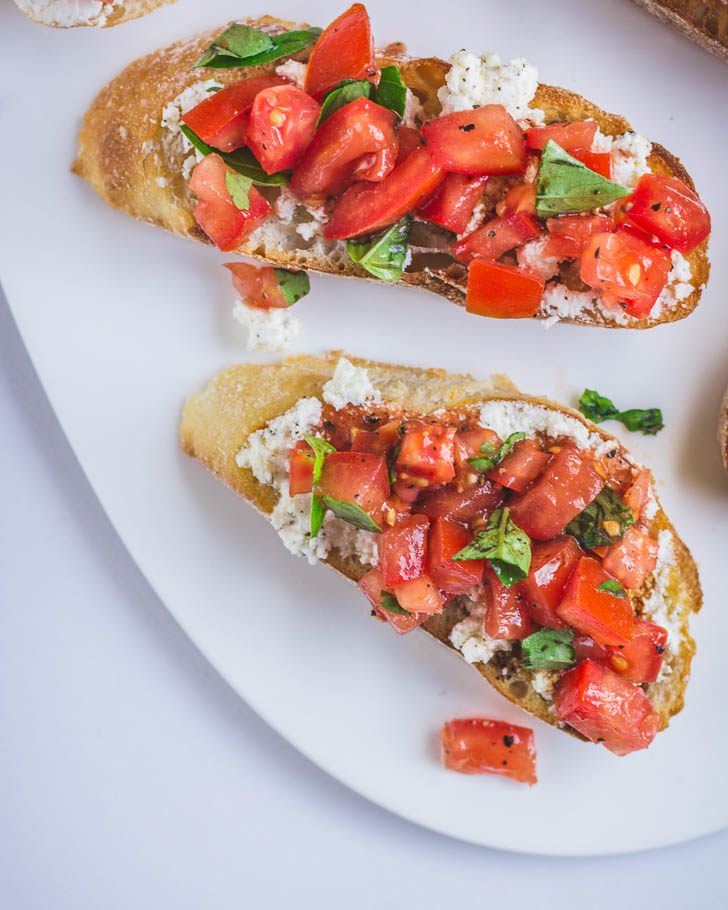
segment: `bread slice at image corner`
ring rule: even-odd
[[[269,365],[240,364],[214,376],[205,389],[189,398],[183,412],[180,435],[182,447],[245,500],[273,521],[289,549],[316,562],[316,556],[355,583],[368,576],[379,534],[357,531],[329,513],[322,529],[328,543],[315,555],[305,542],[285,541],[298,510],[306,530],[311,496],[288,496],[288,459],[291,446],[306,433],[318,435],[323,424],[316,401],[331,400],[329,390],[340,381],[340,369],[376,390],[376,405],[368,404],[380,421],[367,418],[365,426],[383,426],[393,414],[396,420],[442,420],[445,411],[451,421],[483,421],[484,404],[491,416],[515,409],[527,435],[537,438],[542,446],[584,443],[594,451],[603,451],[613,468],[643,479],[643,502],[651,502],[639,522],[645,533],[659,542],[660,554],[654,569],[628,596],[634,616],[671,628],[662,656],[663,666],[653,682],[625,690],[623,679],[614,684],[628,694],[645,692],[651,707],[651,735],[611,741],[596,728],[574,721],[581,731],[561,719],[556,706],[562,670],[526,670],[519,640],[492,642],[483,629],[483,616],[470,597],[458,596],[446,603],[442,612],[418,616],[423,630],[469,662],[502,695],[532,715],[582,739],[606,740],[605,746],[620,755],[646,746],[682,707],[695,646],[688,629],[689,616],[701,607],[702,595],[695,563],[655,497],[651,473],[637,466],[621,444],[573,411],[545,399],[523,395],[503,376],[484,381],[446,372],[342,358],[338,351],[322,357],[300,356]],[[312,405],[319,427],[304,426],[303,409]],[[331,409],[323,416],[338,426],[345,411]],[[265,455],[272,460],[261,466],[259,440],[274,448]],[[614,678],[617,674],[594,661],[579,661]],[[399,617],[377,610],[401,633]],[[293,413],[295,418],[285,431],[280,426]],[[540,542],[531,541],[535,561]],[[519,498],[505,492],[510,506]],[[277,466],[268,477],[266,464]],[[367,414],[367,405],[353,411]]]
[[[175,2],[175,0],[110,0],[104,3],[97,0],[15,0],[16,5],[28,18],[37,23],[58,28],[87,27],[97,27],[104,28],[114,26],[130,20],[145,16],[161,6]]]
[[[216,29],[176,43],[133,62],[101,91],[85,116],[79,139],[79,152],[72,170],[90,183],[110,206],[176,234],[211,243],[193,216],[198,200],[188,185],[190,149],[163,124],[163,112],[187,90],[199,85],[203,99],[205,79],[226,87],[245,78],[272,74],[284,60],[246,69],[193,69],[194,63],[223,29]],[[709,274],[706,238],[686,256],[689,274],[682,278],[682,294],[641,319],[601,306],[599,292],[588,289],[563,263],[557,275],[559,295],[564,287],[589,292],[581,302],[562,304],[560,295],[548,306],[544,299],[535,315],[540,318],[591,326],[643,329],[684,318],[696,307]],[[345,241],[301,234],[297,229],[302,223],[317,228],[305,205],[298,205],[292,218],[271,217],[233,251],[278,265],[377,281],[349,257]],[[433,292],[461,306],[465,303],[468,269],[449,252],[456,234],[416,218],[410,242],[412,258],[397,283]],[[632,130],[626,118],[605,111],[568,89],[540,84],[529,106],[544,111],[546,123],[594,119],[607,141]],[[410,58],[391,45],[376,55],[375,66],[396,65],[406,86],[421,104],[423,118],[437,117],[442,109],[438,95],[451,65],[440,58]],[[646,164],[653,173],[676,177],[694,190],[693,180],[675,155],[654,142]],[[272,32],[304,27],[267,16],[240,22]],[[284,188],[258,187],[274,208]],[[294,54],[290,60],[306,63],[311,47]],[[489,195],[503,178],[490,178]]]

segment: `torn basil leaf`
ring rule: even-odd
[[[627,595],[620,583],[615,579],[608,579],[597,587],[597,591],[610,593],[618,597],[627,599]]]
[[[308,274],[304,271],[296,271],[283,268],[274,268],[273,270],[279,284],[281,290],[289,306],[293,304],[310,292],[310,282]]]
[[[406,94],[407,90],[396,65],[390,65],[381,69],[380,80],[374,94],[373,100],[378,104],[391,110],[397,114],[400,119],[404,117],[406,102]]]
[[[291,31],[273,35],[243,24],[234,23],[215,39],[193,66],[193,68],[206,67],[216,69],[225,69],[259,65],[292,55],[315,42],[323,30],[318,28]]]
[[[629,430],[634,432],[639,431],[646,435],[654,435],[664,428],[661,409],[657,408],[645,409],[630,409],[626,411],[619,411],[611,400],[590,389],[586,389],[579,400],[579,410],[596,424],[611,419],[622,422]]]
[[[205,143],[199,136],[185,124],[181,122],[180,129],[193,146],[205,156],[212,153],[218,154],[228,166],[238,173],[250,178],[253,183],[261,185],[282,185],[290,182],[292,171],[288,170],[280,171],[269,175],[263,169],[249,148],[245,147],[229,153],[222,152]]]
[[[235,172],[225,171],[225,181],[227,189],[235,206],[242,211],[248,211],[250,206],[250,191],[253,182],[251,178]]]
[[[403,615],[412,615],[411,612],[401,606],[394,595],[383,590],[382,589],[380,603],[381,608],[392,614]]]
[[[354,503],[340,501],[324,494],[322,501],[325,507],[334,513],[335,516],[344,520],[360,529],[377,533],[381,533],[382,530],[366,512],[359,506]]]
[[[555,670],[564,669],[571,666],[576,662],[573,644],[573,633],[571,629],[561,630],[553,630],[543,628],[521,641],[521,648],[524,661],[523,667],[527,669],[538,669]]]
[[[588,212],[631,194],[631,190],[620,185],[587,168],[584,164],[570,155],[553,140],[549,140],[543,150],[537,180],[536,210],[539,218],[544,219],[559,214]]]
[[[313,472],[313,487],[317,484],[320,478],[326,453],[337,451],[332,445],[322,438],[318,437],[304,436],[305,440],[313,451],[315,456]],[[320,497],[314,491],[312,498],[310,516],[310,538],[316,538],[321,528],[326,510]]]
[[[531,548],[529,536],[511,520],[509,509],[504,507],[493,511],[484,530],[479,531],[473,541],[450,558],[454,561],[482,559],[488,559],[497,576],[505,586],[510,586],[525,578],[529,572],[531,560]]]
[[[325,515],[326,509],[320,497],[313,493],[311,504],[310,517],[310,531],[309,536],[311,539],[317,536],[322,526]]]
[[[505,441],[493,455],[485,455],[489,452],[493,452],[494,447],[488,443],[484,443],[479,447],[484,456],[467,459],[468,463],[472,466],[474,470],[480,473],[485,473],[493,469],[505,456],[511,449],[516,442],[525,439],[525,432],[516,432],[509,435]]]
[[[611,545],[622,538],[627,529],[634,523],[633,513],[623,500],[610,487],[605,486],[596,498],[565,527],[564,532],[575,537],[580,546],[585,549]],[[617,533],[611,534],[612,529]]]
[[[407,253],[407,245],[412,225],[412,217],[408,215],[382,233],[376,236],[363,241],[351,240],[347,242],[347,251],[351,259],[375,277],[388,281],[396,281],[400,279],[404,270]]]
[[[360,97],[371,98],[373,90],[372,84],[366,80],[344,80],[327,94],[322,104],[319,118],[317,122],[317,128],[334,113],[341,108]]]

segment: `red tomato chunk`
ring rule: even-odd
[[[296,86],[285,85],[265,89],[258,93],[252,106],[247,133],[247,144],[267,174],[294,167],[313,138],[321,108],[316,101]]]
[[[659,547],[657,541],[652,539],[642,530],[633,525],[626,532],[621,540],[609,547],[603,561],[604,569],[616,578],[625,588],[634,589],[640,588],[646,577],[654,571],[657,561]]]
[[[487,481],[469,486],[459,493],[454,486],[443,485],[423,490],[417,498],[413,507],[414,511],[433,518],[440,517],[447,518],[457,522],[467,522],[477,516],[486,518],[501,505],[504,499],[503,490],[496,484]]]
[[[300,440],[291,451],[289,473],[289,496],[293,496],[312,492],[313,478],[315,459],[314,452],[305,440]]]
[[[536,275],[525,270],[477,258],[471,262],[468,272],[468,279],[466,295],[466,310],[474,314],[499,318],[522,318],[535,316],[539,309],[546,281]]]
[[[401,449],[396,461],[396,471],[421,478],[432,485],[447,483],[455,477],[454,461],[454,446],[455,428],[413,421],[408,424],[401,443]]]
[[[444,600],[433,579],[426,574],[419,577],[395,586],[393,591],[400,605],[411,612],[426,614],[441,613],[444,605]]]
[[[378,538],[379,556],[379,565],[386,588],[393,587],[424,575],[426,570],[426,556],[429,521],[426,517],[417,515],[406,519],[400,524],[385,530]]]
[[[557,123],[542,127],[534,127],[529,129],[527,133],[527,143],[529,148],[543,150],[549,140],[553,140],[566,151],[573,155],[573,149],[590,149],[597,131],[598,124],[593,120],[575,122]]]
[[[667,642],[667,632],[663,627],[639,618],[635,618],[633,638],[630,643],[621,648],[609,648],[607,657],[610,667],[621,676],[635,683],[650,683],[656,680],[660,671]]]
[[[427,148],[438,165],[448,171],[473,175],[520,174],[525,171],[527,160],[526,145],[524,135],[519,126],[502,105],[490,104],[474,110],[451,113],[425,123],[422,128],[422,135]]]
[[[374,611],[379,618],[389,623],[399,635],[406,634],[423,623],[429,616],[425,613],[417,613],[409,615],[392,613],[384,609],[381,605],[384,588],[381,572],[378,568],[373,568],[359,580],[358,585],[368,599]]]
[[[242,298],[248,305],[263,309],[278,308],[287,308],[289,304],[281,290],[279,281],[272,267],[258,267],[242,262],[226,263],[223,266],[231,272],[234,286]]]
[[[458,234],[462,234],[466,229],[475,207],[482,196],[484,186],[488,178],[484,176],[474,176],[457,173],[450,173],[445,178],[440,187],[424,205],[417,212],[418,216],[424,220],[437,224]],[[400,146],[402,142],[401,136],[402,129],[400,127]]]
[[[486,634],[492,638],[510,640],[526,638],[532,631],[527,602],[520,585],[504,586],[490,565],[486,563],[484,572],[487,585],[485,596],[486,608],[484,626]]]
[[[466,263],[471,261],[476,256],[491,260],[497,259],[505,253],[540,235],[540,226],[531,216],[520,213],[510,213],[501,217],[493,219],[481,227],[454,243],[452,247],[453,255],[459,260]]]
[[[305,90],[314,96],[319,97],[334,88],[344,79],[357,80],[374,76],[374,46],[369,17],[366,9],[361,3],[356,3],[331,23],[318,38],[312,50],[307,67],[305,81]]]
[[[488,477],[503,486],[520,493],[524,493],[527,488],[542,472],[552,457],[542,450],[536,441],[531,439],[524,439],[516,444],[500,463],[489,473]]]
[[[386,455],[399,437],[401,421],[397,420],[392,420],[372,431],[356,430],[352,442],[351,451],[358,451],[381,455]]]
[[[453,561],[452,557],[466,546],[472,540],[472,535],[461,525],[443,518],[435,518],[431,525],[428,542],[427,564],[429,575],[438,587],[452,594],[464,594],[474,586],[482,581],[484,564],[482,560],[465,560]]]
[[[649,234],[654,235],[662,242],[684,254],[689,253],[710,234],[711,226],[710,215],[699,197],[679,178],[655,174],[646,174],[641,177],[636,189],[630,198],[629,219]]]
[[[605,216],[590,216],[566,215],[546,220],[547,225],[550,235],[544,251],[544,256],[556,256],[560,258],[580,258],[592,236],[598,233],[608,233],[613,231],[615,225],[611,219]]]
[[[558,617],[579,631],[590,636],[599,644],[605,646],[624,646],[630,642],[633,635],[634,617],[629,599],[598,588],[613,579],[603,568],[597,559],[585,556],[580,559],[565,589],[563,599],[557,610]]]
[[[514,780],[532,785],[537,782],[536,769],[536,755],[533,732],[530,728],[480,718],[453,719],[442,727],[441,735],[443,764],[448,769],[467,774],[489,773],[506,776]]]
[[[568,534],[549,541],[533,543],[531,566],[528,576],[521,584],[532,618],[538,625],[557,630],[566,628],[567,624],[558,616],[556,611],[562,600],[566,586],[579,560],[583,554],[575,539]]]
[[[611,180],[612,176],[612,165],[611,154],[608,152],[596,152],[589,149],[581,148],[572,148],[569,153],[591,170]]]
[[[326,455],[316,493],[322,496],[328,496],[341,501],[355,504],[369,514],[381,508],[389,494],[388,469],[384,457],[361,452],[333,452]]]

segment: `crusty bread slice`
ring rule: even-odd
[[[192,65],[221,29],[179,42],[134,62],[101,91],[86,114],[79,138],[79,154],[73,165],[74,172],[88,180],[108,204],[135,217],[181,235],[210,243],[193,216],[196,200],[183,176],[183,149],[170,141],[169,131],[161,125],[162,110],[185,89],[210,77],[225,85],[249,76],[272,72],[280,62],[241,70],[192,70]],[[373,280],[372,276],[350,260],[343,241],[326,242],[318,235],[305,241],[295,228],[310,217],[300,208],[288,224],[273,216],[237,252],[280,265]],[[416,221],[410,244],[414,258],[399,283],[431,291],[459,304],[464,305],[467,269],[447,254],[449,233]],[[532,105],[545,111],[547,122],[594,118],[605,135],[615,137],[632,128],[623,117],[605,112],[582,97],[566,89],[540,85]],[[440,112],[437,91],[444,83],[449,64],[437,58],[408,58],[391,46],[378,57],[378,64],[397,63],[405,82],[421,102],[428,117]],[[697,305],[709,273],[706,240],[689,255],[693,292],[683,300],[646,319],[630,321],[629,328],[646,328],[686,317]],[[678,176],[693,188],[693,182],[677,158],[655,142],[648,163],[654,172]],[[564,321],[585,325],[621,327],[594,304]],[[292,29],[295,24],[267,17],[246,22],[267,29]],[[306,61],[310,48],[296,54],[293,60]],[[265,194],[272,200],[280,191],[265,189]]]
[[[728,0],[632,0],[647,10],[661,20],[677,29],[707,50],[728,61]]]
[[[728,471],[728,388],[721,404],[718,427],[718,440],[724,465]]]
[[[331,378],[340,354],[334,351],[323,357],[301,356],[266,365],[242,364],[230,368],[213,378],[203,391],[190,397],[183,411],[180,434],[183,451],[199,460],[234,491],[268,516],[273,510],[279,496],[272,486],[258,482],[250,470],[237,467],[236,455],[250,435],[293,406],[301,397],[314,396],[321,398],[323,385]],[[625,450],[617,440],[587,422],[578,413],[544,399],[521,395],[505,377],[494,377],[489,381],[477,381],[466,375],[449,374],[441,370],[397,366],[350,358],[352,363],[366,368],[375,387],[381,392],[383,401],[414,415],[427,415],[442,407],[450,410],[465,409],[494,398],[520,401],[541,405],[571,415],[624,454]],[[670,717],[681,710],[695,646],[688,629],[689,614],[700,609],[702,597],[696,565],[659,505],[651,530],[653,534],[665,528],[674,533],[674,559],[669,568],[665,596],[668,617],[680,630],[680,646],[666,654],[667,671],[659,682],[644,687],[666,726]],[[557,722],[550,701],[540,695],[532,685],[533,673],[522,669],[513,653],[499,650],[488,663],[474,665],[481,675],[509,700],[544,721],[579,736],[575,731]],[[467,615],[464,598],[457,598],[448,605],[442,615],[433,615],[421,628],[454,651],[449,636],[453,626]],[[354,558],[344,558],[334,549],[326,560],[330,566],[355,582],[369,569]],[[638,614],[655,587],[655,579],[651,577],[631,599]]]
[[[117,0],[112,4],[104,4],[100,13],[96,13],[92,4],[88,2],[88,18],[84,16],[85,10],[72,0],[15,0],[16,5],[34,22],[59,28],[80,27],[109,27],[144,16],[163,5],[175,2],[175,0]]]

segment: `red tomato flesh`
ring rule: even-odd
[[[651,472],[647,469],[643,469],[638,475],[622,497],[631,510],[636,521],[638,520],[649,498],[651,485]]]
[[[371,513],[381,508],[389,494],[389,481],[387,464],[384,457],[367,453],[355,452],[333,452],[326,455],[316,493],[322,496],[328,496],[341,501],[356,504],[366,512]]]
[[[247,144],[267,174],[295,167],[313,138],[321,108],[313,98],[294,85],[283,85],[265,89],[258,93],[252,106],[247,133]]]
[[[657,561],[659,547],[657,541],[652,539],[641,529],[633,525],[627,530],[622,539],[609,547],[603,561],[604,569],[616,578],[625,588],[632,589],[640,588],[646,577],[654,571]]]
[[[461,262],[469,262],[476,256],[491,260],[497,259],[506,252],[538,237],[541,233],[539,225],[531,216],[520,213],[511,213],[499,218],[493,219],[453,244],[451,248],[454,256]]]
[[[465,231],[474,209],[483,194],[483,189],[488,178],[484,176],[474,176],[458,173],[450,173],[445,178],[440,187],[424,205],[419,208],[417,213],[420,218],[439,225],[458,234]],[[400,128],[400,145],[401,139],[402,128]]]
[[[304,86],[306,91],[315,97],[319,97],[334,88],[344,79],[358,80],[374,76],[374,46],[369,17],[366,9],[361,3],[356,3],[343,13],[328,26],[318,38],[311,52],[307,66]]]
[[[435,582],[428,574],[419,577],[395,586],[393,591],[400,605],[411,612],[426,614],[441,613],[444,605],[444,600]]]
[[[379,566],[385,586],[391,588],[424,575],[426,570],[426,556],[429,521],[425,516],[415,515],[406,519],[402,523],[386,529],[378,538]]]
[[[547,219],[547,227],[549,231],[549,238],[544,249],[544,256],[555,256],[559,258],[580,258],[592,236],[598,233],[608,233],[614,231],[614,224],[610,217],[602,216],[567,215]]]
[[[501,487],[487,480],[480,484],[474,484],[459,492],[452,485],[444,485],[422,490],[413,507],[414,512],[423,514],[433,518],[441,517],[460,522],[467,522],[477,516],[486,518],[503,503],[504,495]]]
[[[422,128],[422,134],[428,149],[439,166],[446,170],[465,174],[496,175],[522,174],[527,165],[527,153],[524,135],[519,126],[502,105],[489,104],[475,110],[450,113],[426,122]]]
[[[583,163],[586,167],[595,172],[608,179],[612,179],[612,161],[610,152],[596,152],[586,148],[574,148],[569,151],[570,155]]]
[[[293,496],[312,492],[313,478],[315,458],[313,451],[306,441],[301,439],[291,451],[290,455],[289,476],[289,496]]]
[[[710,215],[699,197],[679,178],[655,174],[646,174],[641,177],[636,189],[629,200],[632,204],[629,213],[629,219],[651,235],[656,235],[660,241],[684,254],[689,253],[710,234],[711,226]]]
[[[458,472],[462,474],[468,474],[473,472],[472,466],[468,463],[468,459],[482,456],[481,446],[486,445],[492,446],[491,452],[496,451],[501,442],[494,430],[478,427],[470,430],[460,431],[455,435],[455,462]]]
[[[452,557],[466,546],[472,540],[472,535],[461,525],[443,518],[435,518],[432,522],[428,539],[427,563],[429,576],[440,589],[452,594],[464,594],[474,586],[482,581],[484,564],[483,560],[467,560],[453,561]]]
[[[579,633],[575,633],[573,639],[573,644],[576,660],[589,659],[601,661],[606,661],[610,655],[610,649],[597,644],[590,636]]]
[[[396,461],[396,468],[398,472],[424,479],[431,485],[447,483],[455,477],[454,458],[454,448],[455,428],[432,424],[426,424],[419,421],[411,421],[407,425],[401,444],[401,449]]]
[[[548,541],[533,543],[531,565],[528,577],[520,583],[533,620],[539,625],[547,628],[560,630],[566,628],[567,624],[558,615],[556,611],[562,600],[566,586],[578,562],[583,554],[575,539],[569,535],[563,535]]]
[[[400,436],[401,420],[392,420],[372,431],[361,430],[355,429],[351,447],[351,451],[364,452],[380,455],[386,455]]]
[[[536,769],[536,755],[533,732],[530,728],[480,718],[453,719],[444,725],[441,732],[442,760],[445,768],[466,774],[488,773],[506,776],[520,782],[532,785],[537,782]]]
[[[388,622],[397,633],[401,635],[409,632],[423,623],[429,616],[425,613],[417,613],[409,615],[392,613],[386,610],[381,606],[382,596],[384,589],[380,568],[373,568],[359,580],[358,585],[368,599],[374,611],[379,618]]]
[[[667,641],[667,632],[663,627],[639,618],[635,618],[633,639],[624,648],[609,648],[607,657],[610,667],[621,676],[635,683],[653,683],[658,677],[662,664]]]
[[[505,196],[496,206],[496,213],[500,216],[512,213],[520,213],[534,217],[536,217],[536,183],[525,183],[513,187],[507,192]]]
[[[532,624],[526,600],[519,584],[505,587],[489,563],[485,563],[484,574],[487,585],[484,593],[486,606],[484,626],[486,634],[492,638],[509,640],[522,639],[531,634]]]
[[[614,594],[606,590],[598,590],[601,585],[613,579],[596,559],[584,555],[578,562],[564,591],[563,598],[556,611],[559,618],[579,631],[588,635],[601,646],[626,646],[633,637],[634,617],[629,599]]]
[[[230,270],[234,286],[242,298],[248,305],[263,309],[276,308],[286,308],[290,305],[281,291],[278,279],[273,268],[268,266],[258,267],[245,263],[237,262],[235,263],[225,263],[224,267]]]
[[[516,443],[512,449],[494,469],[487,476],[501,485],[522,494],[527,488],[543,471],[551,459],[551,455],[543,451],[534,439],[525,439]]]
[[[553,140],[566,151],[573,155],[572,149],[590,149],[597,131],[598,125],[594,120],[576,122],[556,123],[547,126],[530,128],[527,133],[527,143],[529,148],[543,150],[549,140]]]
[[[542,278],[525,270],[482,259],[476,258],[469,265],[466,298],[466,310],[477,315],[499,318],[523,318],[535,316],[541,303],[545,282]]]
[[[420,135],[418,130],[414,128],[400,125],[398,131],[398,141],[399,145],[397,154],[396,165],[398,165],[408,157],[410,153],[416,149],[422,144]]]

